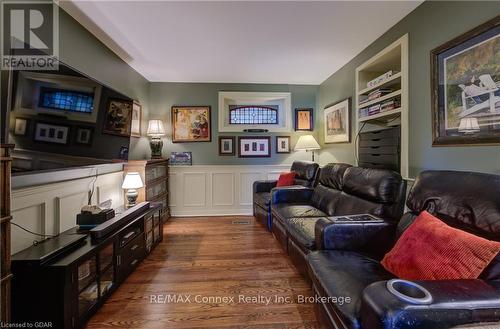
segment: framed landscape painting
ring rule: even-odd
[[[173,106],[171,111],[172,125],[172,142],[176,143],[181,142],[211,142],[211,125],[210,106]]]
[[[338,103],[331,105],[327,106],[324,111],[324,139],[325,143],[346,143],[350,142],[350,104],[351,106],[350,97]]]
[[[487,144],[500,144],[500,16],[482,25],[442,45],[431,52],[433,139],[433,146]]]

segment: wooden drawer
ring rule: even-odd
[[[132,254],[138,249],[142,248],[144,244],[144,234],[139,234],[132,240],[122,249],[120,253],[126,255]]]
[[[167,192],[167,182],[166,180],[162,180],[155,183],[153,183],[148,186],[147,185],[146,194],[146,200],[150,200],[154,198]]]
[[[168,176],[167,175],[167,166],[165,165],[156,165],[152,166],[147,166],[146,168],[145,177],[146,183],[150,182],[157,179]]]

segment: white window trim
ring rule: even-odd
[[[290,132],[292,127],[291,93],[287,92],[227,92],[221,91],[219,94],[219,100],[218,123],[219,132],[241,132],[245,129],[266,129],[270,132]],[[229,105],[279,105],[278,116],[278,124],[275,125],[265,124],[245,125],[241,124],[229,124]]]

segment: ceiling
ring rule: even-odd
[[[60,2],[61,6],[137,71],[150,81],[187,82],[264,83],[319,84],[344,65],[396,23],[419,5],[423,1],[325,1],[321,2],[305,1],[225,1],[219,2],[197,1],[87,1],[72,0]]]

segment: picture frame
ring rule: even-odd
[[[238,157],[243,158],[256,158],[271,157],[271,145],[269,136],[238,136]]]
[[[93,134],[93,128],[91,127],[78,127],[76,128],[75,137],[75,144],[87,145],[91,145],[92,144]]]
[[[121,146],[119,151],[118,158],[122,160],[128,160],[129,151],[129,147],[127,146]]]
[[[26,136],[28,131],[27,129],[29,121],[28,119],[22,118],[17,118],[15,119],[14,130],[14,135],[19,136]]]
[[[290,153],[290,136],[276,136],[276,153]]]
[[[134,100],[132,104],[132,112],[131,125],[130,136],[135,137],[141,137],[142,114],[142,108],[141,104],[137,101]]]
[[[134,102],[129,100],[117,99],[111,98],[113,99],[109,99],[106,111],[102,133],[127,137],[131,136],[132,103]]]
[[[56,124],[41,122],[36,122],[35,124],[34,141],[55,144],[60,144],[67,145],[69,140],[70,127],[64,125]]]
[[[235,154],[235,137],[233,136],[219,136],[219,156],[234,156]]]
[[[313,131],[314,129],[314,112],[313,108],[296,108],[295,111],[295,131]]]
[[[170,157],[169,165],[173,166],[177,166],[186,165],[191,166],[192,164],[192,152],[171,152]]]
[[[493,19],[447,42],[431,51],[431,72],[432,146],[500,145],[500,63],[495,55],[500,43],[500,15]]]
[[[193,142],[211,142],[211,106],[172,106],[171,111],[172,137],[172,143]]]
[[[351,98],[347,98],[339,102],[326,106],[324,110],[324,143],[350,143],[350,135],[351,125],[350,121],[351,107]]]

